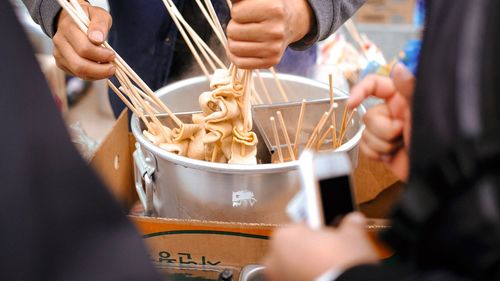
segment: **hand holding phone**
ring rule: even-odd
[[[302,191],[305,207],[306,220],[309,226],[314,229],[320,228],[323,226],[336,226],[345,215],[356,210],[355,199],[351,184],[350,175],[352,171],[351,163],[348,154],[341,152],[322,152],[318,153],[311,151],[304,151],[299,160],[299,170],[301,177]]]

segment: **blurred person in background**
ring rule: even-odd
[[[54,46],[54,55],[59,66],[67,72],[85,79],[94,80],[108,78],[114,74],[115,69],[111,62],[115,56],[111,51],[99,46],[107,38],[112,46],[153,90],[193,73],[194,60],[184,40],[179,40],[179,34],[162,1],[109,0],[110,13],[98,7],[93,7],[85,1],[80,1],[89,14],[91,22],[88,34],[82,33],[66,12],[62,11],[56,0],[23,0],[33,18],[42,28],[47,35],[53,38]],[[213,4],[224,27],[227,27],[229,46],[228,56],[238,67],[248,69],[266,68],[275,65],[280,61],[288,46],[305,51],[295,52],[289,49],[285,65],[281,65],[280,71],[306,75],[306,71],[316,63],[316,48],[310,48],[318,40],[324,39],[343,24],[366,0],[243,0],[233,1],[233,8],[230,12],[225,0],[212,0]],[[185,18],[205,41],[210,39],[212,32],[194,1],[175,0],[174,2]],[[124,105],[116,95],[109,93],[111,104],[116,117],[123,110]]]
[[[379,262],[367,236],[363,217],[359,214],[349,214],[338,228],[313,231],[303,226],[292,226],[275,232],[270,253],[267,259],[268,273],[271,280],[338,280],[406,280],[410,281],[449,280],[500,280],[500,176],[498,172],[500,165],[500,82],[500,55],[498,48],[500,41],[500,2],[493,0],[472,1],[462,0],[427,0],[427,19],[423,45],[416,83],[413,76],[401,66],[395,67],[392,79],[370,76],[353,89],[349,103],[351,107],[357,106],[366,97],[375,96],[385,99],[385,103],[370,109],[365,118],[366,128],[360,149],[370,157],[384,162],[408,184],[401,198],[394,207],[391,217],[391,228],[382,235],[381,239],[395,250],[395,257],[389,262]]]
[[[4,39],[0,47],[0,119],[4,121],[0,140],[2,197],[0,208],[0,275],[2,280],[74,280],[122,281],[162,280],[150,261],[145,248],[135,227],[127,219],[112,196],[82,159],[71,142],[64,123],[53,100],[30,45],[8,1],[0,1],[0,34]]]

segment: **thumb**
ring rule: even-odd
[[[410,104],[413,97],[413,93],[415,88],[415,76],[401,63],[397,63],[394,67],[391,74],[396,88],[407,100]]]
[[[358,228],[356,229],[365,228],[367,223],[365,216],[362,213],[358,212],[352,212],[344,217],[339,226],[340,229],[353,228]]]
[[[109,30],[112,24],[112,20],[110,14],[102,8],[90,6],[88,10],[90,20],[88,32],[88,37],[91,42],[98,45],[102,44],[106,39],[108,35]]]

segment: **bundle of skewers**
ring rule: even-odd
[[[200,68],[210,82],[213,76],[209,74],[215,72],[221,69],[227,69],[232,66],[227,67],[220,58],[216,55],[184,18],[172,0],[162,0],[169,14],[187,45]],[[194,0],[203,16],[206,20],[226,53],[228,47],[227,38],[213,6],[210,0]],[[249,76],[251,80],[256,76],[264,96],[259,93],[255,87],[250,88],[250,102],[253,104],[270,104],[274,102],[260,74],[259,70],[254,70],[255,75]],[[283,86],[279,80],[273,66],[268,70],[272,73],[274,81],[279,91],[282,101],[288,102],[289,100]],[[232,2],[227,1],[230,8]]]
[[[153,143],[170,152],[183,156],[210,161],[249,164],[256,163],[255,156],[257,140],[255,134],[251,132],[252,126],[250,95],[252,91],[252,71],[241,71],[233,66],[228,69],[207,46],[182,17],[171,1],[165,1],[166,6],[191,49],[195,51],[192,41],[200,49],[206,59],[219,66],[219,69],[212,65],[217,75],[209,76],[212,91],[202,94],[200,98],[203,114],[193,115],[193,123],[189,124],[182,121],[155,94],[122,58],[115,51],[116,59],[112,62],[116,67],[115,75],[121,86],[114,85],[109,79],[107,82],[109,86],[131,111],[139,117],[145,126],[144,135]],[[83,32],[88,33],[89,20],[88,16],[77,0],[57,0],[62,8],[68,13]],[[170,128],[161,123],[156,114],[167,114],[174,122],[176,127]],[[218,23],[217,34],[221,35],[221,40],[227,42],[218,21],[211,17],[214,24]],[[106,41],[102,46],[114,51]],[[200,56],[195,56],[196,60],[202,65]],[[210,10],[214,10],[210,3]]]
[[[232,64],[226,65],[188,23],[171,0],[163,0],[166,9],[210,84],[210,91],[202,93],[199,98],[201,112],[191,115],[191,122],[184,122],[165,104],[157,96],[122,58],[117,53],[113,62],[116,68],[115,75],[120,85],[116,85],[110,80],[106,81],[108,85],[133,113],[139,117],[144,125],[143,135],[152,143],[169,152],[194,159],[220,163],[243,164],[257,164],[256,155],[258,139],[253,131],[252,104],[271,104],[279,101],[272,98],[258,70],[241,70]],[[345,108],[339,131],[337,130],[334,113],[339,104],[334,101],[332,89],[330,89],[330,109],[322,115],[304,147],[321,149],[323,144],[331,135],[331,149],[335,149],[342,145],[347,125],[351,122],[354,111],[349,113]],[[303,101],[300,108],[299,125],[295,134],[295,141],[292,146],[281,111],[275,113],[285,139],[289,157],[284,158],[279,141],[275,117],[270,117],[277,148],[278,161],[282,162],[289,158],[293,160],[298,158],[302,125],[306,102]],[[227,39],[210,0],[195,0],[201,12],[213,30],[221,45],[227,49]],[[89,18],[77,0],[57,0],[63,9],[68,13],[83,32],[88,33]],[[280,102],[289,102],[289,99],[274,69],[269,69],[280,95]],[[169,127],[162,123],[157,115],[166,115],[172,119],[174,126]],[[258,93],[254,84],[254,77],[256,77],[263,95]],[[102,46],[114,51],[106,41]]]
[[[301,138],[304,131],[304,118],[306,114],[307,100],[302,100],[296,124],[293,144],[290,138],[289,128],[285,122],[284,113],[280,110],[275,111],[273,116],[269,117],[269,122],[271,126],[270,130],[261,129],[271,134],[268,137],[273,155],[272,160],[273,163],[280,163],[297,160],[301,150],[310,149],[319,151],[330,150],[338,150],[346,141],[346,135],[353,122],[354,115],[358,109],[348,109],[346,105],[346,99],[343,97],[344,105],[339,127],[336,118],[336,111],[341,110],[339,102],[334,96],[332,82],[333,78],[331,74],[329,75],[330,95],[328,110],[323,113],[321,117],[313,127],[305,142]],[[267,108],[266,113],[271,109]],[[284,139],[284,143],[280,140]]]

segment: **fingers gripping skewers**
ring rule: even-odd
[[[254,133],[250,131],[252,127],[250,104],[252,88],[252,71],[239,72],[234,66],[229,73],[222,63],[186,22],[182,18],[171,2],[165,1],[168,10],[175,19],[176,25],[182,29],[183,36],[186,41],[193,39],[194,44],[189,44],[194,55],[196,45],[211,67],[216,71],[211,85],[212,91],[201,95],[200,100],[204,114],[192,116],[193,124],[185,124],[164,104],[144,82],[126,63],[117,53],[114,63],[117,69],[116,76],[121,85],[117,87],[111,81],[107,82],[110,87],[131,110],[140,117],[146,127],[144,134],[151,142],[168,151],[176,154],[202,160],[233,163],[256,164],[255,160],[257,139]],[[76,0],[57,0],[84,33],[88,31],[89,19],[87,14]],[[169,128],[163,125],[157,117],[155,113],[167,113],[177,126],[176,128]],[[115,52],[108,44],[104,42],[103,46]],[[197,61],[202,65],[201,57],[197,55]],[[215,64],[224,68],[215,70]],[[208,70],[204,73],[208,76]]]
[[[113,49],[106,41],[102,46],[116,53],[113,63],[117,67],[116,76],[122,87],[118,88],[108,80],[108,84],[133,112],[140,116],[150,130],[161,132],[166,139],[167,133],[163,128],[156,117],[152,114],[154,110],[151,104],[152,103],[163,111],[171,115],[177,126],[181,127],[184,125],[182,121],[174,116],[172,112],[166,105],[162,103],[150,88],[145,83],[130,67]],[[80,5],[77,0],[57,0],[63,9],[67,12],[82,31],[87,34],[89,24],[89,20],[88,16]],[[148,116],[145,116],[145,111]],[[152,124],[156,125],[154,128]]]

